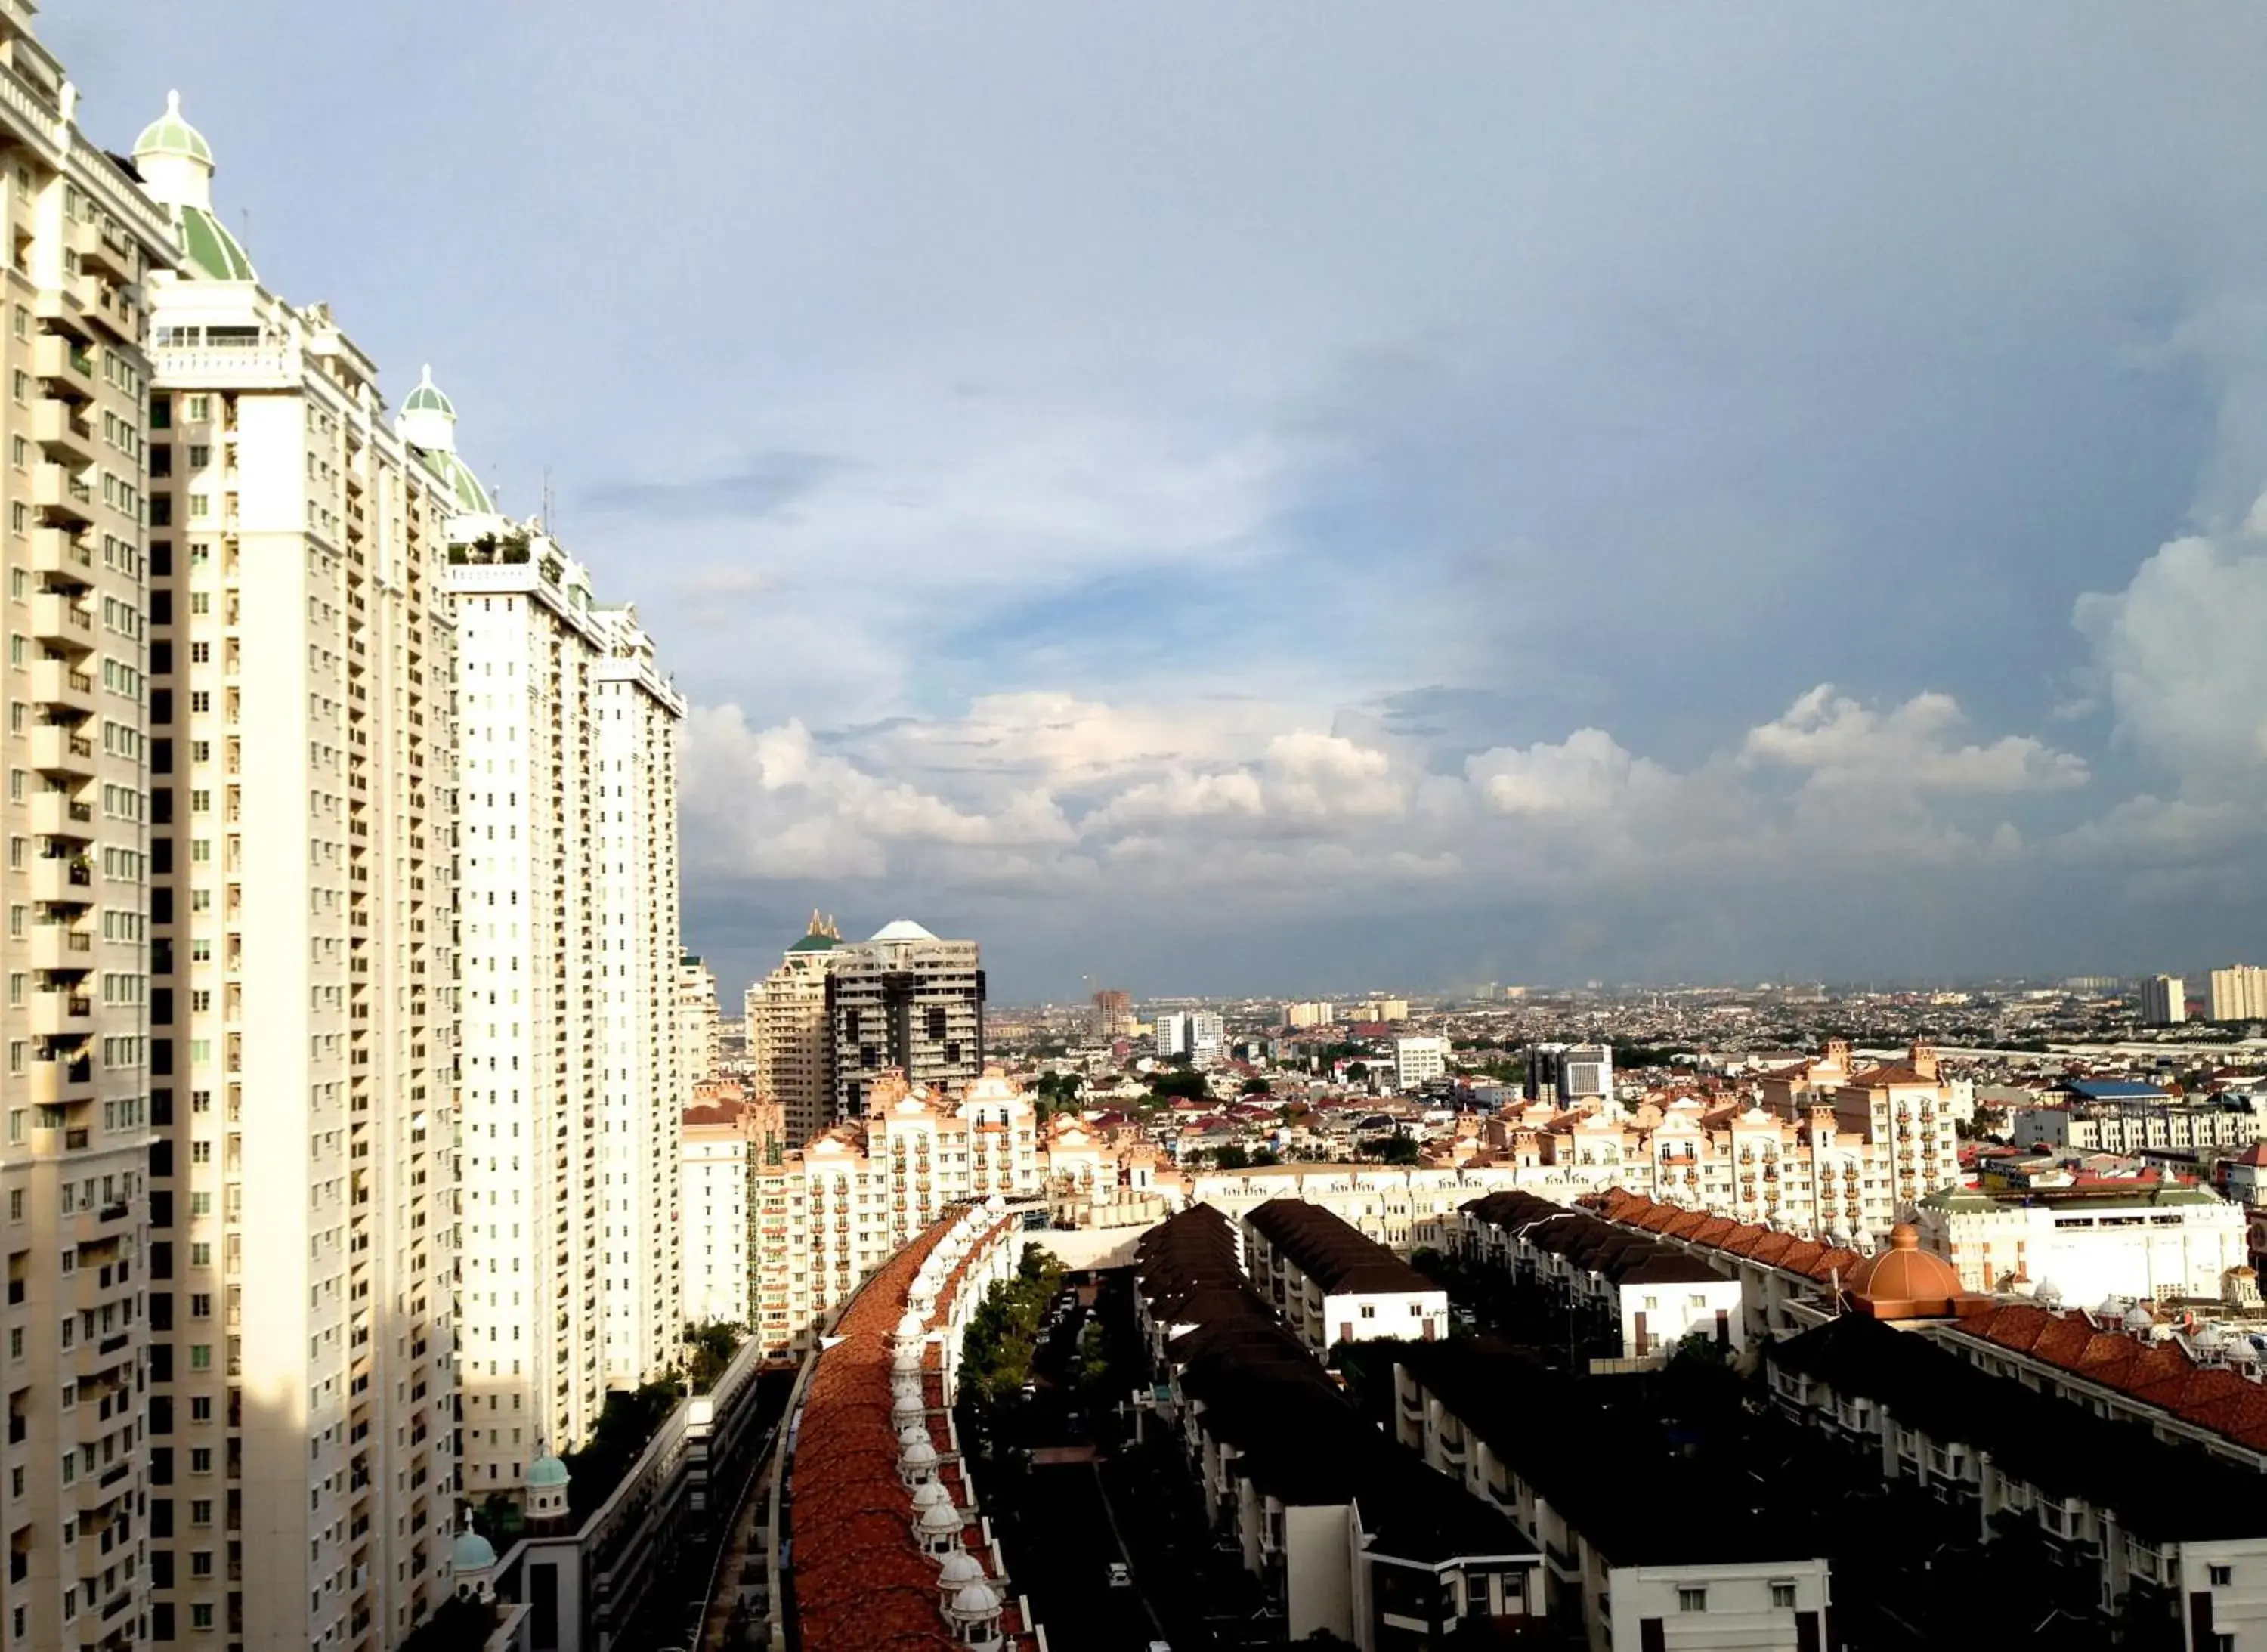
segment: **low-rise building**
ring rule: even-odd
[[[1404,1092],[1412,1091],[1445,1073],[1450,1047],[1449,1040],[1442,1037],[1413,1035],[1396,1038],[1393,1041],[1397,1089]]]
[[[1429,1340],[1447,1333],[1448,1302],[1446,1289],[1325,1208],[1287,1198],[1261,1205],[1242,1219],[1245,1266],[1253,1281],[1306,1345],[1319,1353],[1342,1343],[1390,1338]]]
[[[1456,1253],[1544,1288],[1574,1311],[1613,1329],[1624,1360],[1662,1362],[1687,1338],[1697,1334],[1734,1353],[1745,1349],[1748,1338],[1740,1281],[1688,1252],[1596,1216],[1523,1193],[1494,1193],[1464,1206],[1450,1230],[1450,1246]]]
[[[2261,1118],[2249,1107],[2182,1102],[2148,1084],[2091,1082],[2071,1085],[2071,1098],[2065,1105],[2027,1109],[2012,1120],[2012,1133],[2023,1143],[2041,1143],[2058,1149],[2132,1154],[2146,1149],[2241,1149],[2261,1138]]]
[[[1912,1216],[1925,1245],[1951,1259],[1968,1289],[1989,1293],[2029,1282],[2042,1289],[2051,1285],[2073,1302],[2091,1302],[2112,1295],[2154,1300],[2220,1297],[2229,1270],[2249,1265],[2249,1245],[2244,1209],[2202,1186],[2155,1183],[2040,1189],[2024,1196],[1999,1198],[1972,1188],[1946,1188],[1918,1202]]]
[[[1745,1652],[1809,1652],[1830,1645],[1830,1569],[1814,1533],[1783,1530],[1754,1512],[1755,1489],[1644,1449],[1596,1399],[1599,1384],[1634,1379],[1568,1380],[1506,1345],[1462,1340],[1396,1350],[1393,1423],[1397,1438],[1435,1469],[1509,1517],[1545,1559],[1532,1576],[1527,1608],[1597,1652],[1697,1652],[1735,1647]]]

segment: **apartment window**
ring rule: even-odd
[[[209,444],[193,444],[188,446],[188,466],[194,469],[201,469],[209,465],[210,460]]]
[[[2232,1583],[2232,1565],[2212,1565],[2207,1568],[2209,1585],[2212,1587],[2229,1587]]]
[[[172,410],[170,395],[157,394],[150,397],[148,422],[151,430],[170,430],[172,423]]]
[[[191,1318],[201,1320],[209,1319],[212,1317],[212,1297],[210,1293],[192,1293],[190,1299]]]
[[[212,1604],[206,1603],[194,1603],[190,1607],[191,1626],[194,1630],[209,1631],[214,1627],[215,1612]]]
[[[190,1347],[190,1369],[196,1370],[208,1370],[211,1369],[212,1347],[208,1344],[193,1344]]]
[[[194,1578],[210,1578],[214,1574],[214,1553],[209,1550],[192,1551],[190,1558],[190,1573]]]
[[[190,1415],[192,1422],[209,1422],[212,1418],[212,1401],[210,1396],[197,1396],[192,1398],[190,1403]]]
[[[211,1245],[209,1241],[194,1241],[191,1245],[191,1264],[197,1267],[210,1267],[212,1262]]]
[[[1770,1584],[1771,1604],[1773,1610],[1794,1610],[1798,1603],[1796,1587],[1793,1582],[1774,1582]]]
[[[1707,1590],[1704,1588],[1679,1588],[1677,1591],[1679,1613],[1704,1613],[1707,1608]]]
[[[212,1471],[212,1451],[210,1448],[192,1448],[190,1454],[190,1472],[201,1474],[209,1474]]]
[[[194,394],[187,397],[187,418],[193,422],[209,420],[209,396],[202,394]]]
[[[196,1499],[190,1501],[190,1523],[193,1526],[208,1527],[213,1524],[213,1501],[209,1499]]]
[[[21,1222],[25,1217],[25,1190],[20,1188],[10,1189],[9,1200],[9,1217],[11,1222]],[[11,1130],[11,1139],[20,1139],[20,1130]],[[20,1111],[11,1117],[20,1117]]]

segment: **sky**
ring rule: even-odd
[[[331,305],[400,398],[427,362],[459,410],[459,446],[517,515],[539,510],[610,599],[634,599],[692,704],[682,742],[686,936],[733,995],[824,908],[858,935],[901,914],[983,942],[995,1002],[1135,993],[1297,993],[1524,981],[1919,980],[2178,970],[2267,955],[2267,11],[2230,5],[1848,8],[1240,0],[1240,4],[684,0],[664,6],[48,0],[40,28],[83,89],[82,123],[121,151],[174,87],[218,158],[216,200],[274,290]]]

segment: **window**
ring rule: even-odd
[[[194,1370],[208,1370],[211,1369],[212,1356],[212,1347],[208,1344],[194,1344],[190,1347],[190,1368]]]
[[[2212,1587],[2229,1587],[2232,1583],[2232,1565],[2212,1565],[2207,1568],[2209,1585]]]
[[[1794,1610],[1797,1604],[1797,1595],[1796,1587],[1793,1582],[1774,1582],[1770,1584],[1771,1604],[1774,1610]]]
[[[213,1605],[208,1603],[194,1603],[190,1606],[191,1627],[196,1630],[209,1631],[214,1627],[215,1611]]]
[[[192,1551],[190,1558],[190,1573],[194,1578],[210,1578],[214,1574],[214,1553],[209,1550]]]
[[[1705,1612],[1707,1608],[1707,1590],[1704,1588],[1679,1588],[1677,1591],[1678,1609],[1681,1613],[1693,1613]]]
[[[200,1474],[209,1474],[212,1471],[212,1449],[205,1447],[200,1447],[190,1450],[190,1472]]]
[[[1376,1304],[1365,1303],[1360,1306],[1359,1316],[1366,1320],[1376,1318]]]
[[[211,1525],[213,1517],[213,1501],[209,1499],[196,1499],[190,1501],[190,1524],[194,1526],[204,1527]]]

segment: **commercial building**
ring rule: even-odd
[[[2208,1017],[2216,1022],[2237,1022],[2267,1020],[2267,966],[2236,965],[2211,971],[2209,978]]]
[[[1612,1048],[1603,1045],[1578,1046],[1543,1043],[1530,1047],[1525,1091],[1530,1099],[1554,1098],[1567,1105],[1588,1098],[1610,1098],[1613,1095]]]
[[[1215,1012],[1196,1010],[1171,1012],[1158,1017],[1155,1022],[1154,1041],[1157,1057],[1189,1056],[1192,1065],[1202,1067],[1217,1064],[1226,1054],[1225,1026],[1222,1017]]]
[[[828,959],[825,988],[833,1062],[833,1120],[839,1122],[863,1117],[869,1092],[883,1071],[892,1069],[916,1084],[942,1085],[973,1080],[982,1072],[986,984],[978,942],[941,939],[912,921],[900,919],[886,925],[868,941],[843,947]]]
[[[781,1105],[789,1140],[798,1146],[819,1134],[833,1120],[833,1051],[826,985],[840,936],[833,921],[814,912],[808,932],[788,949],[780,966],[747,989],[744,1002],[750,1058],[757,1094]]]
[[[1037,1200],[1046,1189],[1031,1102],[1015,1083],[994,1069],[952,1090],[913,1084],[893,1070],[879,1074],[865,1090],[866,1115],[855,1123],[840,1125],[757,1167],[749,1194],[753,1217],[754,1333],[768,1357],[785,1358],[810,1349],[818,1327],[870,1273],[955,1203],[993,1197]]]
[[[150,458],[150,1035],[166,1101],[151,1168],[158,1204],[150,1267],[152,1635],[160,1641],[217,1627],[256,1645],[390,1643],[445,1597],[454,1493],[455,742],[452,618],[444,580],[453,484],[390,425],[374,367],[322,306],[296,307],[268,290],[213,208],[213,151],[173,104],[134,146],[144,187],[172,221],[184,256],[146,279],[153,332]]]
[[[2260,1139],[2262,1119],[2247,1106],[2181,1101],[2152,1085],[2122,1081],[2075,1081],[2065,1086],[2063,1105],[2021,1109],[2010,1119],[2011,1135],[2021,1142],[2076,1151],[2132,1155],[2146,1149],[2228,1149],[2243,1148]]]
[[[2249,1248],[2244,1208],[2198,1186],[2118,1186],[2111,1184],[2041,1190],[2022,1197],[1998,1198],[1970,1188],[1946,1188],[1917,1202],[1912,1218],[1925,1246],[1953,1261],[1968,1289],[1989,1293],[2028,1282],[2037,1289],[2053,1289],[2073,1302],[2092,1302],[2113,1296],[2147,1301],[2221,1298],[2232,1270],[2248,1267]]]
[[[2181,977],[2161,974],[2143,980],[2140,990],[2140,1008],[2143,1024],[2150,1026],[2167,1026],[2183,1024],[2188,1018],[2185,984]]]
[[[150,769],[144,708],[144,277],[177,256],[172,227],[74,120],[76,92],[29,30],[29,6],[0,7],[0,218],[6,255],[0,258],[0,436],[6,446],[0,560],[7,567],[11,715],[4,732],[8,855],[6,1133],[0,1159],[6,1202],[10,1568],[0,1626],[8,1648],[140,1646],[149,1630],[148,1568],[139,1563],[149,1464],[140,1401],[150,1368],[143,1301],[157,1258],[158,1202],[145,1184],[158,1128],[171,1127],[173,1095],[151,1068],[146,882]]]
[[[1449,1329],[1446,1289],[1326,1209],[1288,1198],[1265,1203],[1244,1215],[1241,1224],[1245,1267],[1255,1285],[1302,1342],[1320,1354],[1339,1344],[1386,1338],[1431,1340]]]
[[[1404,1092],[1412,1091],[1446,1073],[1450,1046],[1448,1039],[1430,1036],[1408,1036],[1394,1039],[1396,1088]]]

